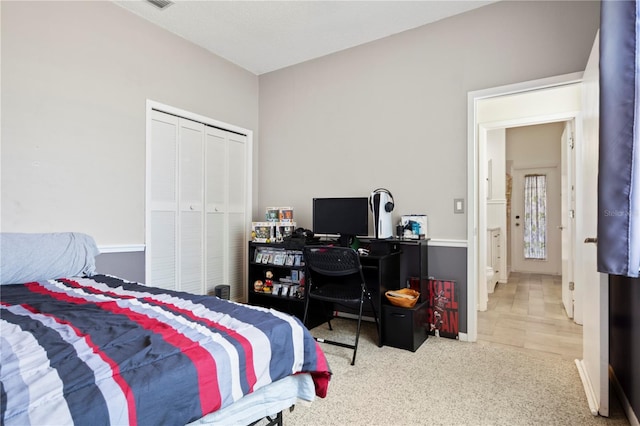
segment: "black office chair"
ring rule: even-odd
[[[376,325],[376,329],[379,334],[379,327],[378,316],[370,293],[366,285],[360,262],[359,256],[355,250],[345,247],[323,246],[309,246],[304,248],[304,259],[306,263],[308,272],[305,293],[305,301],[303,322],[306,324],[310,301],[315,300],[350,306],[358,305],[358,319],[355,343],[351,344],[317,338],[316,341],[353,349],[353,356],[351,364],[354,366],[359,339],[364,299],[367,298],[371,304]],[[332,331],[331,321],[333,317],[333,308],[328,315],[327,322]]]

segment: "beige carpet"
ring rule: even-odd
[[[370,322],[364,325],[355,366],[350,366],[351,350],[321,343],[333,373],[327,398],[319,399],[310,404],[298,404],[293,411],[284,413],[284,426],[313,425],[602,425],[625,425],[629,424],[619,405],[614,405],[610,419],[591,416],[575,362],[551,355],[525,352],[521,350],[459,341],[431,336],[416,352],[374,345],[375,329]],[[325,324],[312,331],[315,336],[341,336],[342,330],[355,329],[353,320],[335,319],[333,332],[328,331]]]

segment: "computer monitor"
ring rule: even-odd
[[[356,236],[367,236],[369,231],[368,221],[369,219],[369,203],[367,197],[346,197],[342,198],[313,198],[313,230],[314,234],[322,234],[339,235],[342,245],[349,245],[352,238]]]

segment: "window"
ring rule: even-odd
[[[547,216],[546,175],[525,175],[524,204],[525,204],[524,231],[524,255],[525,259],[531,259],[546,260],[547,256],[546,246],[547,224],[546,220]]]

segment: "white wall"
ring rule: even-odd
[[[1,68],[2,106],[2,200],[1,229],[5,232],[31,232],[78,231],[92,234],[100,245],[144,243],[145,158],[145,102],[150,99],[252,130],[257,140],[258,120],[258,77],[166,31],[109,2],[3,2],[1,19],[2,61]]]
[[[144,105],[147,98],[253,130],[256,154],[254,218],[260,218],[266,205],[292,205],[300,225],[311,226],[311,199],[315,196],[367,195],[378,186],[390,188],[397,202],[396,217],[408,213],[427,213],[433,238],[466,239],[466,215],[453,214],[453,198],[466,198],[466,95],[467,91],[583,70],[599,20],[598,2],[504,2],[498,3],[372,43],[258,77],[155,26],[109,2],[2,2],[2,231],[38,231],[74,230],[92,233],[100,244],[143,243],[144,236]]]
[[[561,169],[561,146],[560,144],[561,136],[565,126],[565,121],[536,125],[510,128],[506,129],[506,159],[511,164],[514,169],[521,168],[527,168],[545,166],[552,166]]]
[[[395,218],[407,213],[427,213],[431,238],[466,240],[466,215],[453,213],[453,198],[467,198],[467,92],[583,70],[599,23],[599,2],[566,2],[508,1],[497,3],[426,26],[315,60],[260,76],[260,137],[258,214],[268,205],[292,205],[298,224],[311,227],[311,198],[321,196],[368,195],[372,189],[382,186],[392,191],[396,202]]]

